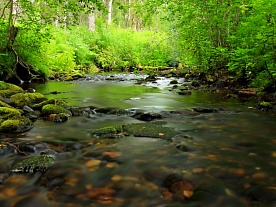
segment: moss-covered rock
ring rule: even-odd
[[[14,163],[10,171],[11,172],[31,173],[39,171],[46,171],[49,166],[54,162],[54,157],[50,155],[40,155],[38,156],[34,156],[28,157]]]
[[[65,113],[60,113],[56,115],[55,115],[53,119],[53,122],[55,122],[59,123],[67,121],[69,118],[69,116]]]
[[[34,109],[41,110],[43,107],[44,106],[48,104],[52,104],[64,107],[66,107],[67,104],[66,103],[64,100],[50,99],[48,100],[46,100],[37,104],[35,104],[31,107]]]
[[[8,104],[0,100],[0,107],[4,107],[11,108],[13,107]]]
[[[99,138],[113,138],[120,137],[119,133],[123,131],[123,129],[121,125],[113,125],[115,126],[110,126],[104,127],[91,131],[91,135],[94,137]]]
[[[165,123],[163,122],[150,122],[146,123],[136,123],[128,124],[123,126],[123,131],[128,132],[126,133],[131,134],[138,137],[144,137],[157,138],[168,139],[173,137],[179,133],[171,128],[164,126]]]
[[[21,111],[17,109],[9,107],[0,107],[0,118],[4,118],[4,119],[15,116],[19,116],[21,115]]]
[[[7,83],[3,81],[0,81],[0,96],[8,98],[6,97],[9,97],[14,94],[19,93],[25,91],[22,88],[13,84]]]
[[[66,109],[64,107],[54,104],[48,104],[42,107],[42,111],[41,111],[43,115],[57,114],[62,113],[66,113]]]
[[[1,132],[16,133],[21,133],[30,130],[32,127],[33,129],[33,124],[30,119],[27,118],[23,116],[17,116],[19,115],[11,117],[8,119],[4,120],[2,119],[0,123],[0,130]]]
[[[270,102],[263,101],[261,102],[257,105],[257,108],[263,111],[269,111],[273,109],[273,104]]]
[[[100,128],[91,132],[91,135],[98,138],[112,138],[121,137],[121,134],[126,134],[133,135],[137,137],[144,137],[157,138],[168,139],[173,137],[179,133],[171,128],[164,126],[166,123],[161,121],[159,122],[135,123],[115,126],[111,126]]]
[[[46,100],[46,97],[43,95],[39,93],[18,93],[13,95],[9,98],[15,103],[16,106],[21,107],[25,106],[26,105],[30,105],[32,103],[38,103]]]

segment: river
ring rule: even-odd
[[[276,207],[276,141],[275,112],[263,112],[252,109],[253,103],[241,101],[237,99],[225,99],[223,94],[192,91],[192,95],[179,95],[169,82],[174,78],[160,78],[154,83],[136,84],[137,80],[145,77],[130,74],[112,76],[108,78],[101,76],[91,76],[85,80],[68,82],[51,81],[46,83],[32,86],[39,92],[50,98],[64,99],[70,106],[95,108],[95,113],[71,117],[65,123],[55,123],[46,119],[37,120],[33,129],[25,133],[17,135],[16,139],[28,141],[28,146],[35,146],[34,154],[41,149],[56,156],[55,162],[45,173],[23,174],[7,174],[4,167],[0,168],[1,176],[5,180],[0,187],[0,203],[2,207],[10,206],[23,207],[27,206],[72,207],[87,206],[138,207],[172,207],[176,206],[195,207]],[[116,124],[145,123],[130,116],[120,116],[115,113],[100,113],[101,109],[112,111],[125,110],[129,112],[154,113],[161,115],[167,126],[180,133],[170,140],[144,137],[138,137],[131,135],[113,139],[101,139],[91,137],[90,131],[99,128]],[[6,157],[0,160],[1,165],[9,166],[14,157]],[[217,109],[210,113],[197,112],[198,108]],[[187,82],[183,79],[178,79],[179,86]]]

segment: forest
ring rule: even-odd
[[[276,2],[272,0],[189,0],[185,1],[171,0],[77,0],[58,1],[54,0],[0,0],[0,80],[18,79],[37,80],[46,80],[55,74],[80,70],[86,73],[92,73],[99,70],[119,72],[136,71],[143,69],[150,73],[154,68],[173,67],[181,73],[205,74],[208,79],[221,74],[236,80],[242,80],[248,86],[275,92],[276,74],[275,24],[276,18]]]

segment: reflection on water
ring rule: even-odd
[[[130,82],[90,82],[73,83],[53,82],[37,86],[37,91],[46,94],[48,98],[61,98],[66,100],[69,105],[80,106],[113,107],[122,109],[133,108],[161,113],[168,125],[181,133],[169,141],[165,140],[140,137],[127,136],[123,138],[104,140],[92,138],[89,134],[90,130],[109,125],[139,122],[131,117],[102,114],[97,114],[92,117],[83,116],[79,117],[71,117],[68,122],[59,124],[43,120],[36,121],[33,129],[20,137],[26,139],[35,140],[47,143],[50,149],[56,152],[56,162],[42,175],[28,175],[18,174],[8,176],[0,187],[0,206],[124,206],[128,207],[175,206],[199,207],[203,206],[214,207],[229,206],[276,207],[276,183],[275,179],[276,167],[275,161],[276,157],[275,145],[276,141],[275,115],[271,113],[262,113],[248,110],[246,105],[236,100],[225,100],[220,95],[197,92],[193,92],[191,96],[181,96],[163,86],[159,87],[136,85]],[[203,113],[191,112],[190,107],[216,107],[224,109],[216,113]],[[62,93],[56,94],[50,94],[54,90]],[[2,159],[1,163],[6,165],[7,161]]]

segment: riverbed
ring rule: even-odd
[[[179,95],[176,89],[188,83],[183,78],[159,78],[153,82],[141,82],[143,75],[128,74],[111,76],[89,76],[85,79],[68,82],[51,81],[44,84],[33,85],[31,86],[48,98],[64,99],[69,106],[88,108],[95,113],[85,113],[80,116],[71,116],[67,122],[61,123],[55,123],[47,119],[39,119],[34,124],[34,128],[25,133],[15,135],[14,138],[26,142],[25,146],[35,146],[30,154],[35,155],[39,153],[55,154],[55,163],[44,173],[23,174],[8,173],[8,168],[17,156],[5,156],[0,159],[1,167],[0,203],[3,207],[14,206],[18,207],[31,206],[60,206],[77,207],[81,206],[144,207],[171,207],[175,206],[196,207],[237,207],[241,206],[258,207],[276,207],[276,145],[275,113],[253,110],[253,102],[245,102],[235,98],[225,98],[226,94],[205,92],[192,90],[190,95]],[[130,115],[137,112],[151,115],[156,114],[160,115],[158,121],[163,121],[167,127],[176,131],[177,135],[169,139],[162,138],[166,132],[159,133],[160,138],[126,135],[110,139],[95,138],[91,136],[91,131],[102,127],[135,123],[145,123],[157,120],[141,120]],[[173,86],[170,82],[175,79],[179,82]],[[130,113],[126,114],[117,113],[122,110]]]

